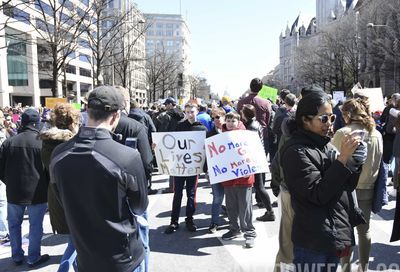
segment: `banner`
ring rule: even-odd
[[[211,185],[212,184],[218,183],[258,173],[264,173],[269,171],[266,155],[260,139],[258,133],[250,131],[236,130],[237,131],[225,132],[206,139],[205,143],[208,171]]]
[[[163,174],[174,176],[192,176],[204,173],[203,168],[205,160],[204,143],[206,135],[206,131],[190,131],[186,132],[172,132],[152,133],[152,138],[155,145],[155,153],[159,171]]]

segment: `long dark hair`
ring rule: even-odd
[[[315,91],[311,92],[302,98],[298,104],[296,112],[295,117],[289,120],[287,124],[290,132],[300,129],[304,129],[304,119],[309,120],[312,118],[309,116],[314,116],[318,114],[319,108],[325,104],[326,102],[330,102],[330,98],[327,94],[322,91]]]

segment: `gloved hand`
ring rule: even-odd
[[[348,160],[346,165],[348,169],[354,173],[360,172],[361,170],[362,165],[366,162],[367,156],[367,144],[363,141],[362,140],[352,155]]]

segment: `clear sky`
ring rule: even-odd
[[[191,32],[192,69],[194,74],[206,77],[213,91],[222,94],[227,91],[235,98],[248,89],[251,78],[264,76],[279,63],[279,34],[285,29],[288,22],[292,24],[299,14],[315,16],[316,0],[187,0],[181,0],[181,10]],[[133,0],[138,4],[138,8],[144,13],[180,14],[180,0]]]

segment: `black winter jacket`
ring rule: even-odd
[[[333,158],[336,149],[329,143],[330,139],[304,130],[300,130],[295,132],[290,140],[281,149],[281,163],[283,168],[284,178],[288,186],[292,201],[292,205],[295,212],[292,229],[292,240],[295,245],[318,252],[324,252],[330,254],[335,254],[337,250],[342,250],[354,244],[354,237],[350,219],[353,209],[349,202],[348,194],[356,188],[359,174],[353,173],[340,162]]]
[[[76,136],[69,141],[57,146],[52,154],[50,169],[51,182],[63,206],[73,242],[78,254],[78,271],[108,272],[113,271],[118,272],[133,271],[144,258],[144,248],[138,233],[138,228],[136,220],[131,211],[137,215],[142,215],[148,205],[147,190],[147,183],[138,151],[118,143],[112,139],[111,134],[107,129],[82,127]]]
[[[7,200],[9,203],[22,205],[41,204],[47,202],[47,191],[48,183],[45,174],[41,158],[42,141],[38,139],[39,131],[32,126],[23,127],[19,134],[6,140],[1,147],[0,154],[0,179],[6,184]]]
[[[184,116],[183,112],[179,111],[179,109],[175,108],[170,110],[168,110],[165,115],[164,113],[162,116],[159,120],[160,124],[158,128],[158,132],[167,132],[176,131],[177,124],[181,121],[183,120]]]
[[[126,138],[130,137],[137,138],[137,148],[140,154],[147,179],[150,179],[153,168],[152,164],[153,158],[150,145],[148,139],[147,129],[144,125],[137,121],[133,119],[128,117],[125,113],[121,113],[121,117],[117,126],[115,130],[115,134],[121,134],[122,138],[115,140],[124,145],[125,145]]]

